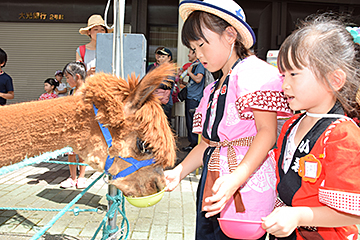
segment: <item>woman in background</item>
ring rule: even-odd
[[[79,33],[83,35],[88,35],[90,38],[90,42],[84,45],[78,47],[76,51],[76,61],[80,61],[84,62],[85,65],[87,70],[87,75],[89,76],[95,73],[96,52],[96,45],[97,33],[111,33],[113,29],[110,29],[106,26],[104,21],[102,17],[99,15],[93,15],[88,19],[88,23],[87,27],[81,28],[80,27]]]

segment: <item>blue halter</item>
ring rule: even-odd
[[[116,175],[112,175],[112,180],[119,178],[125,177],[144,167],[149,166],[155,163],[155,162],[154,158],[149,159],[140,161],[131,157],[127,158],[118,157],[132,165],[121,171],[117,174]],[[98,121],[101,130],[109,149],[112,145],[112,137],[109,130],[105,127]],[[106,174],[111,175],[108,171],[112,165],[114,161],[114,156],[112,159],[108,154],[105,164],[105,170]],[[98,110],[93,103],[93,107],[95,115],[96,117]]]

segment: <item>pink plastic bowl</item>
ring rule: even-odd
[[[261,221],[239,220],[236,219],[218,218],[219,224],[221,229],[228,237],[236,239],[257,239],[264,235],[265,234],[265,230],[261,227]]]

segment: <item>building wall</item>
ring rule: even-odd
[[[89,40],[87,36],[78,34],[79,29],[84,24],[74,23],[59,23],[55,25],[50,23],[36,23],[32,22],[28,23],[20,22],[0,22],[0,29],[8,34],[0,34],[0,48],[7,52],[8,60],[6,66],[3,70],[9,74],[13,78],[14,86],[14,92],[15,96],[13,100],[9,100],[8,103],[13,103],[33,100],[37,100],[40,95],[44,92],[44,82],[46,78],[53,77],[56,70],[62,70],[67,62],[75,61],[75,51],[78,46],[87,43]],[[63,80],[66,82],[65,77]]]
[[[3,32],[0,36],[0,47],[9,53],[9,63],[4,70],[14,76],[15,88],[15,99],[9,102],[18,102],[32,100],[43,91],[43,82],[46,77],[51,77],[54,71],[75,58],[75,50],[78,45],[88,43],[88,37],[78,34],[78,29],[86,25],[88,17],[95,13],[104,15],[106,5],[108,1],[89,0],[87,1],[79,0],[75,2],[71,0],[37,0],[33,1],[17,0],[1,0],[0,5],[0,28]],[[254,47],[254,51],[260,58],[265,59],[268,50],[279,48],[282,42],[293,30],[297,21],[319,11],[330,11],[350,13],[355,24],[360,25],[360,0],[342,0],[340,4],[338,0],[317,0],[313,1],[307,0],[288,1],[282,0],[266,0],[262,1],[254,0],[236,0],[244,9],[249,25],[253,28],[257,38],[257,42]],[[187,58],[187,49],[179,48],[178,32],[179,21],[178,8],[179,0],[126,0],[125,22],[132,33],[143,33],[148,41],[147,52],[147,58],[150,63],[154,60],[154,50],[159,46],[166,46],[172,50],[175,62],[179,58],[181,66]],[[109,25],[112,25],[113,10],[112,6],[113,0],[110,0],[110,6],[108,14]]]
[[[59,3],[50,1],[33,3],[23,2],[14,0],[10,2],[0,1],[0,28],[3,34],[0,34],[0,48],[4,49],[8,55],[8,63],[4,69],[13,79],[15,91],[15,95],[14,99],[8,101],[9,104],[14,103],[35,100],[44,92],[44,82],[46,78],[54,77],[54,72],[59,69],[62,70],[65,65],[71,61],[75,61],[75,52],[78,46],[88,43],[90,40],[88,36],[80,35],[78,31],[82,27],[86,27],[88,17],[95,13],[104,15],[105,8],[105,4],[74,4],[69,2]],[[130,25],[126,24],[124,32],[130,32]],[[110,9],[108,18],[112,20],[112,9]],[[66,84],[66,78],[62,79]],[[110,26],[113,24],[109,21]]]

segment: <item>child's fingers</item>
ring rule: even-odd
[[[176,188],[178,184],[173,181],[168,181],[170,182],[166,182],[165,192],[166,191],[172,191]]]
[[[286,237],[290,235],[292,233],[287,231],[286,231],[282,228],[281,228],[277,225],[275,225],[271,227],[266,230],[269,234],[273,235],[280,238],[281,237]]]
[[[278,208],[276,209],[270,214],[266,217],[262,218],[262,228],[268,232],[269,233],[277,237],[284,237],[288,236],[293,232],[294,228],[292,224],[291,225],[291,220],[286,218],[285,216],[289,216],[286,208],[285,207],[283,208]]]
[[[269,233],[275,236],[280,237],[279,234],[280,234],[279,232],[280,230],[277,225],[277,222],[272,218],[264,217],[266,218],[262,218],[262,228],[268,232]]]
[[[227,188],[225,187],[224,186],[224,177],[219,177],[215,182],[211,190],[212,190],[213,195],[212,196],[205,199],[205,202],[218,202],[222,199],[226,197]]]
[[[167,192],[170,192],[174,190],[173,186],[167,185],[165,188],[166,193]]]
[[[221,201],[216,202],[211,205],[206,206],[205,205],[204,210],[208,212],[204,216],[208,218],[215,215],[221,212],[225,205],[225,203],[224,199],[219,200]]]
[[[177,177],[174,172],[175,171],[169,170],[164,172],[166,187],[165,186],[165,191],[172,191],[176,188],[178,184]]]
[[[215,211],[207,212],[205,215],[206,218],[209,218],[216,215],[217,214],[221,212],[222,211],[217,210],[219,211]]]
[[[211,190],[212,190],[213,194],[212,196],[206,198],[205,201],[207,204],[211,205],[212,203],[219,202],[223,197],[224,199],[224,195],[223,191],[220,191],[220,188],[223,182],[222,180],[221,182],[221,178],[220,178],[216,180]]]
[[[205,199],[206,206],[205,204],[204,208],[204,211],[206,211],[206,217],[210,217],[215,215],[217,214],[224,208],[227,201],[225,195],[220,192],[222,191],[219,191],[214,195]]]
[[[211,204],[217,202],[221,200],[223,196],[218,192],[213,195],[209,197],[205,198],[205,202]]]
[[[215,196],[207,197],[205,200],[206,206],[204,206],[204,210],[207,211],[211,211],[217,208],[218,208],[219,204],[221,206],[224,202],[224,201],[223,197],[222,197],[218,195],[213,195]]]
[[[263,222],[262,224],[264,229],[268,228],[274,225],[278,222],[280,216],[281,219],[281,215],[279,215],[281,210],[281,208],[275,208],[268,216],[261,218]]]
[[[270,214],[269,216],[261,218],[262,222],[262,228],[267,231],[269,228],[276,224],[276,221],[270,217],[269,218]]]
[[[225,183],[229,176],[228,175],[220,177],[216,180],[212,188],[213,195],[205,199],[206,206],[204,206],[204,210],[209,212],[205,215],[209,217],[214,215],[220,212],[225,206],[225,205],[229,199],[232,195],[230,191]]]
[[[217,194],[217,193],[219,190],[222,184],[223,183],[222,178],[218,178],[215,182],[211,190],[212,190],[213,194]]]

